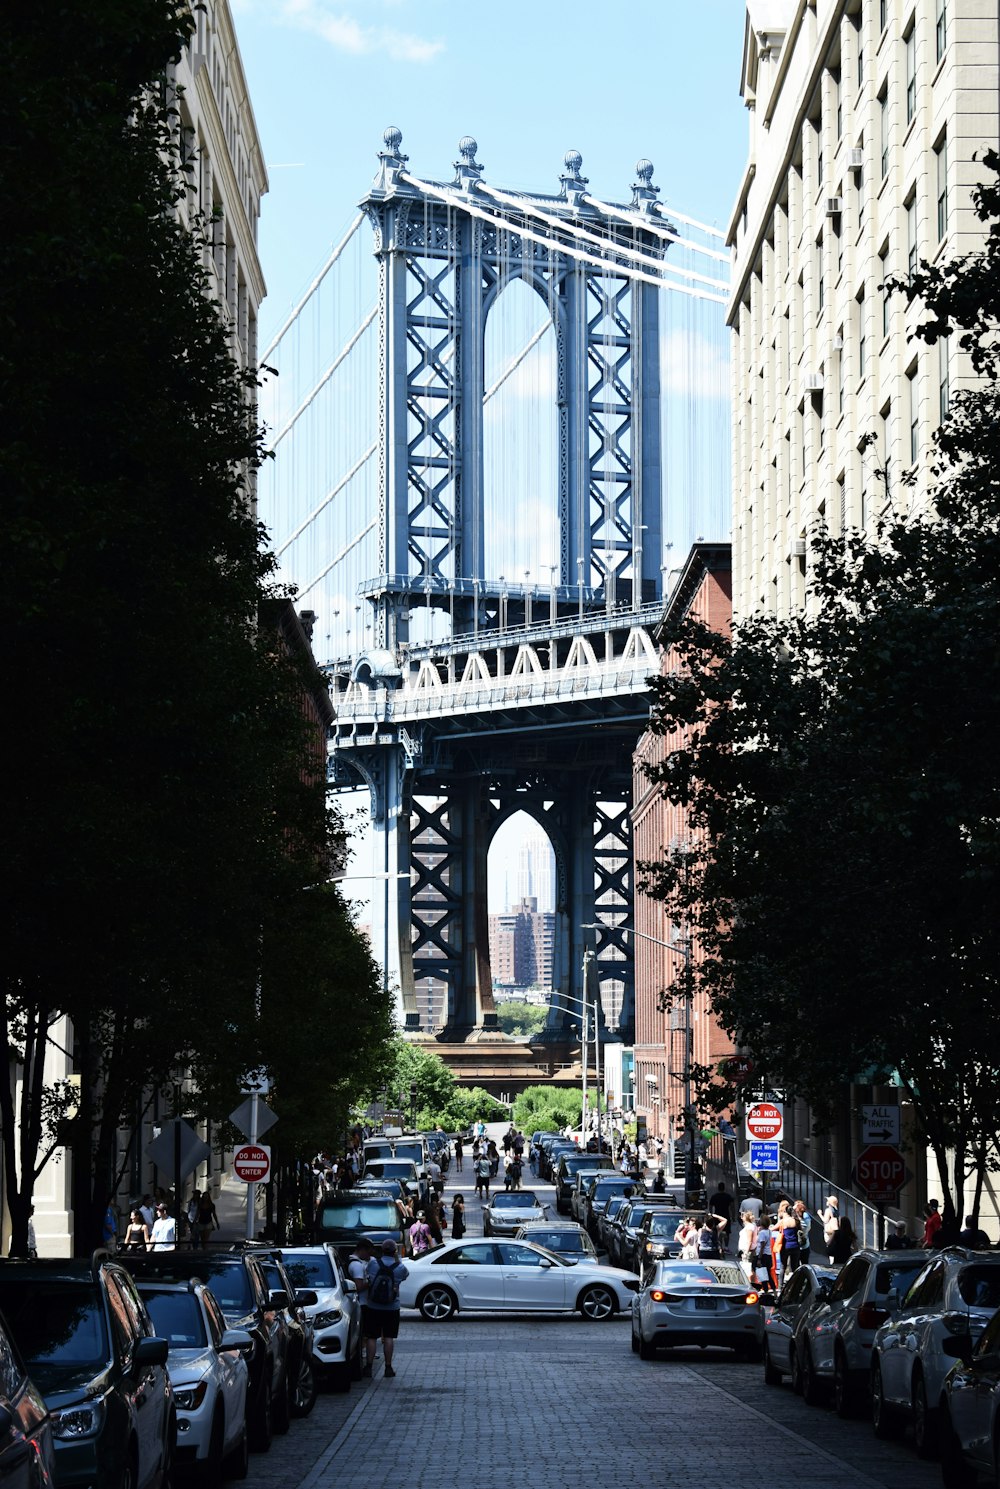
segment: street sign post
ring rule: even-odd
[[[277,1122],[277,1117],[264,1101],[259,1089],[253,1089],[245,1101],[230,1114],[230,1119],[249,1138],[249,1146],[257,1148],[259,1137]],[[259,1149],[268,1154],[268,1165],[262,1178],[248,1178],[246,1225],[246,1240],[254,1240],[256,1192],[256,1184],[267,1179],[269,1171],[269,1149]]]
[[[869,1201],[876,1204],[894,1203],[897,1199],[899,1191],[908,1176],[907,1166],[901,1153],[896,1148],[883,1144],[871,1144],[860,1153],[855,1164],[855,1180]]]
[[[246,1143],[235,1150],[233,1160],[233,1171],[237,1178],[251,1185],[266,1182],[270,1171],[271,1148],[260,1144]]]
[[[747,1107],[745,1120],[747,1137],[751,1141],[780,1143],[783,1130],[783,1104],[771,1101],[759,1101]]]
[[[780,1146],[779,1142],[763,1141],[751,1141],[750,1146],[749,1167],[753,1173],[768,1172],[778,1172],[780,1168]]]
[[[743,1084],[752,1076],[755,1067],[753,1059],[748,1055],[737,1054],[728,1057],[721,1062],[721,1072],[723,1076],[737,1084]]]
[[[861,1139],[864,1144],[885,1144],[898,1147],[900,1142],[900,1109],[898,1105],[866,1105],[861,1106]]]
[[[167,1173],[179,1172],[179,1178],[183,1179],[211,1156],[211,1150],[189,1123],[179,1117],[165,1123],[158,1136],[146,1146],[146,1153],[157,1168]],[[178,1194],[177,1203],[181,1200]]]

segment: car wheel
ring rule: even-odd
[[[450,1289],[441,1284],[434,1284],[425,1289],[419,1298],[417,1306],[423,1317],[429,1321],[436,1322],[445,1321],[457,1311],[457,1299]]]
[[[871,1401],[872,1423],[875,1435],[882,1440],[898,1437],[901,1427],[900,1420],[887,1405],[884,1396],[882,1373],[877,1357],[872,1363],[871,1384]]]
[[[835,1352],[833,1388],[834,1408],[839,1418],[846,1419],[853,1415],[856,1402],[856,1393],[843,1349],[837,1348]]]
[[[266,1452],[271,1448],[273,1434],[272,1419],[272,1390],[270,1380],[265,1380],[259,1392],[252,1421],[249,1425],[250,1449],[256,1452]]]
[[[220,1483],[223,1472],[224,1416],[221,1407],[216,1410],[213,1420],[209,1449],[207,1457],[198,1464],[198,1479],[208,1489],[212,1489]]]
[[[582,1316],[592,1321],[601,1321],[613,1317],[617,1309],[617,1301],[614,1294],[609,1288],[602,1286],[593,1286],[586,1289],[579,1297],[577,1306]]]
[[[654,1344],[646,1342],[640,1335],[639,1346],[639,1350],[640,1358],[645,1361],[651,1360],[655,1357],[656,1351]]]
[[[137,1449],[135,1443],[130,1443],[125,1463],[118,1481],[118,1489],[138,1489],[139,1482]]]
[[[630,1332],[631,1347],[632,1352],[638,1354],[640,1350],[640,1345],[638,1336],[633,1326]]]
[[[286,1368],[278,1395],[272,1399],[272,1422],[274,1432],[279,1435],[285,1435],[289,1431],[291,1422],[291,1390],[287,1372],[287,1360]]]
[[[358,1339],[350,1361],[350,1377],[353,1382],[362,1379],[362,1373],[364,1365],[364,1345],[360,1330]]]
[[[947,1406],[942,1406],[940,1414],[939,1429],[939,1438],[942,1478],[944,1489],[970,1489],[978,1477],[967,1464]]]
[[[488,1218],[484,1216],[483,1225],[483,1231],[484,1237],[490,1237],[492,1233],[491,1227]]]
[[[304,1357],[299,1365],[294,1384],[291,1405],[291,1413],[296,1417],[305,1417],[311,1412],[315,1404],[317,1393],[316,1379],[311,1361]],[[339,1367],[340,1390],[350,1390],[350,1362],[343,1362]]]
[[[226,1456],[223,1462],[223,1477],[234,1480],[246,1480],[249,1470],[249,1449],[247,1428],[244,1422],[239,1438],[234,1446]]]
[[[926,1388],[922,1371],[916,1370],[914,1375],[911,1387],[911,1409],[914,1433],[914,1442],[918,1456],[924,1459],[933,1459],[937,1454],[937,1422],[936,1413],[928,1406]]]
[[[779,1386],[782,1381],[782,1373],[773,1363],[767,1339],[763,1346],[763,1357],[764,1369],[763,1373],[764,1383],[771,1386]]]
[[[794,1344],[789,1345],[789,1364],[791,1383],[793,1392],[798,1395],[802,1395],[802,1377],[799,1354]]]
[[[811,1406],[820,1404],[822,1394],[820,1383],[817,1376],[809,1347],[805,1345],[802,1352],[800,1368],[802,1387],[802,1396],[806,1404]]]

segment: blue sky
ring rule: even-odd
[[[460,136],[473,134],[489,179],[499,186],[556,191],[565,150],[579,149],[595,195],[628,201],[637,158],[652,159],[664,202],[709,224],[725,227],[746,156],[746,117],[738,92],[745,9],[739,0],[630,0],[626,3],[470,6],[439,0],[231,0],[271,185],[263,206],[259,246],[269,292],[260,320],[263,346],[339,237],[372,178],[385,126],[400,126],[413,171],[438,179],[449,179]]]

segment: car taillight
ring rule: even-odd
[[[666,1301],[666,1293],[658,1288],[651,1291],[650,1296],[651,1300],[658,1302]]]
[[[872,1303],[864,1303],[858,1311],[857,1320],[859,1327],[866,1329],[876,1329],[890,1317],[889,1311]]]
[[[759,1293],[752,1291],[746,1294],[745,1300],[747,1304],[755,1304],[759,1302]]]

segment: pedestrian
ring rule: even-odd
[[[942,1227],[942,1219],[939,1208],[939,1201],[935,1199],[930,1199],[925,1209],[925,1217],[924,1230],[921,1244],[924,1249],[931,1249],[935,1247],[935,1238]]]
[[[487,1154],[482,1153],[475,1163],[476,1186],[476,1194],[482,1200],[484,1192],[488,1201],[490,1191],[491,1163]]]
[[[524,1134],[518,1129],[514,1134],[512,1145],[515,1154],[519,1159],[523,1155],[525,1144]]]
[[[168,1251],[176,1249],[176,1227],[174,1218],[170,1216],[168,1209],[165,1203],[161,1201],[156,1208],[156,1216],[151,1234],[149,1249],[153,1251]]]
[[[367,1268],[373,1256],[373,1245],[368,1239],[362,1237],[356,1241],[348,1259],[348,1278],[354,1282],[358,1294],[359,1302],[364,1305],[368,1287]]]
[[[742,1200],[742,1207],[743,1211],[749,1211],[752,1215],[755,1223],[759,1224],[760,1220],[760,1216],[763,1209],[763,1202],[762,1197],[758,1194],[753,1194],[746,1197]]]
[[[758,1221],[755,1274],[757,1282],[764,1286],[776,1290],[779,1284],[775,1261],[774,1246],[776,1238],[771,1226],[771,1218],[767,1212],[761,1211]]]
[[[737,1243],[737,1250],[739,1258],[750,1282],[755,1282],[755,1272],[758,1229],[752,1213],[748,1210],[744,1209],[741,1214],[741,1228],[738,1234]]]
[[[197,1227],[198,1208],[201,1196],[201,1191],[196,1188],[193,1191],[185,1211],[185,1216],[191,1248],[197,1249],[199,1242]]]
[[[780,1257],[782,1279],[797,1269],[801,1261],[799,1250],[799,1236],[800,1226],[798,1217],[791,1203],[787,1200],[782,1200],[779,1205],[776,1223],[780,1238],[777,1253]]]
[[[795,1202],[793,1209],[799,1220],[799,1233],[798,1237],[799,1255],[802,1264],[808,1263],[811,1250],[811,1232],[812,1218],[808,1211],[804,1201],[800,1199]]]
[[[102,1225],[102,1245],[108,1250],[113,1252],[117,1249],[118,1231],[118,1217],[113,1202],[108,1202]]]
[[[841,1265],[847,1261],[854,1249],[855,1239],[853,1228],[847,1216],[841,1216],[839,1222],[838,1227],[830,1243],[829,1252],[829,1257],[831,1265]]]
[[[496,1177],[499,1171],[500,1159],[499,1151],[494,1140],[490,1139],[487,1144],[487,1152],[490,1162],[490,1173],[492,1177]]]
[[[464,1197],[459,1192],[453,1200],[451,1234],[453,1239],[460,1240],[466,1232]]]
[[[426,1171],[430,1190],[433,1195],[439,1196],[443,1190],[444,1186],[443,1172],[439,1163],[432,1157],[428,1162]]]
[[[140,1208],[136,1207],[131,1210],[129,1222],[126,1228],[122,1246],[123,1250],[134,1252],[149,1250],[150,1232],[146,1225]]]
[[[657,1172],[651,1187],[651,1192],[655,1194],[664,1194],[666,1191],[666,1186],[664,1170],[660,1167]]]
[[[905,1222],[898,1222],[893,1225],[892,1230],[885,1242],[885,1249],[894,1250],[913,1249],[914,1243],[907,1233]]]
[[[456,1168],[456,1172],[463,1172],[463,1166],[464,1147],[462,1137],[458,1136],[455,1140],[454,1145],[454,1155]]]
[[[398,1336],[400,1316],[399,1285],[409,1274],[405,1265],[399,1260],[395,1243],[389,1238],[381,1243],[380,1254],[370,1261],[367,1268],[368,1287],[363,1308],[363,1327],[366,1343],[366,1363],[362,1373],[367,1377],[371,1376],[379,1337],[382,1341],[386,1378],[394,1377],[396,1373],[392,1365],[395,1343]]]
[[[964,1228],[959,1234],[958,1243],[973,1250],[987,1250],[991,1245],[989,1238],[979,1226],[977,1217],[973,1214],[965,1215]]]
[[[206,1188],[199,1198],[195,1219],[199,1244],[202,1249],[206,1249],[213,1231],[220,1229],[220,1224],[212,1196],[210,1191]]]
[[[508,1129],[504,1134],[502,1140],[502,1146],[505,1157],[510,1153],[512,1142],[512,1130]]]
[[[827,1197],[826,1206],[818,1215],[823,1227],[824,1244],[829,1255],[830,1247],[838,1229],[840,1220],[839,1201],[836,1195],[831,1194]]]
[[[717,1216],[713,1213],[706,1213],[702,1218],[698,1233],[697,1254],[700,1259],[718,1259],[723,1255],[722,1241],[722,1234],[724,1227],[722,1217]]]
[[[720,1180],[717,1189],[712,1195],[709,1202],[709,1208],[712,1213],[720,1217],[724,1223],[719,1229],[719,1239],[724,1254],[728,1249],[729,1232],[733,1219],[735,1208],[733,1197],[728,1192],[724,1181]]]
[[[155,1218],[153,1202],[151,1197],[148,1193],[144,1193],[138,1208],[147,1227],[151,1231]]]
[[[516,1152],[508,1163],[504,1186],[513,1191],[520,1190],[523,1167],[521,1159]]]
[[[415,1258],[425,1254],[432,1249],[433,1243],[431,1232],[428,1226],[425,1212],[421,1210],[417,1215],[415,1222],[410,1226],[408,1233],[410,1253]]]

